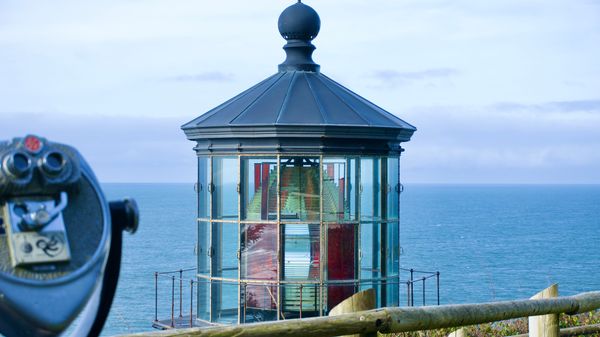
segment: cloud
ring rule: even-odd
[[[165,80],[169,81],[184,82],[229,82],[234,79],[234,75],[230,73],[226,73],[215,71],[213,72],[207,72],[196,74],[184,75],[180,75],[171,77],[167,77]]]
[[[457,69],[451,68],[435,68],[418,71],[410,72],[401,72],[394,70],[381,70],[375,71],[371,76],[385,86],[396,86],[409,84],[413,82],[426,81],[430,82],[434,80],[447,79],[456,76],[460,73]]]
[[[587,100],[578,100],[564,101],[548,102],[536,104],[526,104],[510,102],[503,102],[492,105],[491,108],[500,111],[520,111],[543,112],[561,112],[565,113],[580,112],[589,112],[600,113],[600,100],[596,99],[591,99]]]
[[[485,183],[600,183],[600,113],[600,101],[590,99],[530,104],[517,102],[475,106],[432,106],[409,109],[404,117],[418,128],[412,140],[402,146],[407,150],[403,155],[403,177],[408,182]]]

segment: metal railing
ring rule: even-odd
[[[440,271],[431,272],[433,271],[425,271],[413,269],[400,268],[401,271],[409,272],[409,278],[406,282],[407,288],[407,306],[415,306],[414,296],[415,290],[415,284],[421,284],[422,296],[422,305],[425,306],[426,304],[426,281],[429,279],[435,278],[436,282],[436,299],[437,305],[440,305]],[[423,275],[419,277],[416,276]]]
[[[154,302],[155,306],[154,315],[154,326],[158,328],[163,328],[164,326],[159,324],[158,314],[159,302],[159,278],[165,278],[170,280],[171,289],[170,304],[170,327],[175,329],[176,325],[175,309],[176,299],[176,285],[178,282],[179,313],[178,317],[180,321],[184,317],[183,310],[184,283],[189,284],[189,293],[190,297],[189,310],[189,327],[194,327],[194,313],[193,305],[194,301],[194,283],[198,283],[192,279],[188,280],[183,280],[184,273],[192,271],[196,274],[196,268],[186,268],[182,269],[162,272],[155,272],[154,277],[155,295]]]
[[[240,296],[239,310],[236,314],[235,321],[240,323],[255,322],[263,320],[255,315],[248,316],[248,309],[255,309],[266,312],[272,308],[275,312],[273,318],[264,320],[284,320],[294,318],[321,316],[328,312],[328,308],[322,307],[326,301],[321,298],[330,290],[351,287],[352,293],[371,287],[378,289],[379,297],[383,297],[383,292],[393,291],[394,285],[398,290],[390,294],[391,302],[385,302],[394,305],[400,305],[401,284],[407,286],[407,306],[415,306],[415,286],[421,285],[422,295],[422,305],[426,306],[426,281],[435,278],[436,282],[436,303],[440,305],[440,273],[411,269],[400,268],[400,270],[409,273],[407,281],[401,281],[401,276],[379,279],[331,281],[321,284],[318,280],[312,281],[283,281],[241,280],[241,281],[198,279],[195,268],[181,269],[154,273],[154,316],[153,327],[160,329],[191,327],[197,326],[194,302],[201,284],[207,284],[211,282],[218,282],[220,286],[234,285],[239,287],[234,296]],[[255,292],[262,292],[265,299],[271,302],[254,308],[248,301],[248,288]],[[282,292],[296,292],[296,303],[284,302],[281,306]],[[159,308],[170,307],[170,318],[159,320]],[[166,296],[164,291],[159,294],[159,288],[164,290],[167,286],[171,289]],[[184,306],[189,293],[189,306]],[[312,295],[307,296],[307,292]],[[162,279],[163,283],[159,284]]]

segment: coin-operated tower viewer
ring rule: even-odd
[[[75,148],[30,135],[0,143],[0,333],[6,337],[21,336],[59,336],[79,314],[79,323],[72,331],[72,336],[98,336],[108,315],[118,280],[121,255],[122,231],[135,232],[139,219],[136,203],[131,199],[107,203],[92,170]]]

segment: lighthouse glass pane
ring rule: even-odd
[[[198,224],[198,242],[196,250],[197,255],[198,259],[198,267],[197,272],[200,274],[208,275],[210,271],[210,242],[209,225],[207,222],[199,221]]]
[[[212,280],[212,299],[211,303],[212,307],[212,322],[227,324],[234,324],[238,323],[238,297],[237,295],[239,287],[237,282]]]
[[[357,236],[356,229],[358,226],[354,224],[328,224],[327,265],[327,269],[329,284],[327,291],[327,304],[329,309],[331,309],[355,292],[355,283],[337,283],[334,281],[351,281],[355,279],[357,271],[356,269],[357,261],[356,256],[357,244]]]
[[[377,305],[380,305],[380,290],[382,273],[381,272],[381,259],[380,248],[382,244],[381,239],[381,225],[378,223],[361,223],[360,239],[361,243],[360,275],[361,281],[361,290],[372,288],[376,290]]]
[[[277,280],[278,271],[277,266],[277,224],[241,224],[241,279]]]
[[[209,200],[210,194],[209,194],[210,172],[210,159],[207,157],[198,157],[198,183],[196,188],[198,195],[198,217],[203,219],[207,219],[210,217],[209,208]]]
[[[210,280],[198,277],[197,280],[197,298],[198,296],[197,303],[197,318],[202,320],[209,321],[210,317]]]
[[[357,159],[353,158],[340,158],[338,159],[324,159],[323,166],[323,217],[324,221],[333,221],[342,222],[356,220],[356,204],[357,200],[356,195],[356,191],[358,176],[356,170],[356,166]]]
[[[277,307],[278,285],[275,283],[242,283],[241,288],[241,304],[240,323],[252,323],[257,322],[277,320]]]
[[[212,223],[212,276],[238,280],[238,241],[239,235],[237,223]]]
[[[366,221],[377,220],[381,218],[381,167],[379,158],[361,158],[360,178],[361,190],[360,204],[361,220]]]
[[[399,304],[399,292],[400,288],[399,283],[399,278],[400,277],[396,276],[395,277],[391,277],[387,279],[386,284],[387,289],[386,290],[386,301],[385,306],[398,306]]]
[[[198,224],[198,244],[197,248],[198,264],[198,274],[207,275],[210,273],[210,238],[209,223],[200,221]],[[198,277],[197,292],[197,315],[198,319],[207,321],[211,318],[209,316],[210,306],[210,281],[207,279]]]
[[[320,279],[320,225],[316,224],[286,224],[282,226],[283,246],[283,279],[291,283],[284,283],[283,294],[283,311],[294,317],[302,308],[304,318],[319,311],[319,297],[320,289],[311,283],[305,281],[315,281]]]
[[[397,276],[399,273],[400,245],[399,242],[399,222],[391,222],[386,224],[386,232],[387,230],[386,239],[386,268],[388,276]]]
[[[280,180],[280,197],[281,219],[287,221],[320,221],[320,191],[319,184],[320,180],[319,163],[319,159],[312,157],[281,157]]]
[[[241,163],[241,184],[242,190],[241,194],[242,216],[242,220],[277,220],[277,158],[242,158]]]
[[[386,187],[387,195],[387,219],[399,219],[399,197],[400,193],[399,176],[399,158],[395,157],[387,158],[387,189]]]
[[[212,160],[212,183],[214,187],[212,194],[212,219],[224,219],[237,220],[238,216],[238,194],[237,190],[238,178],[238,161],[237,157],[219,157],[215,156]]]

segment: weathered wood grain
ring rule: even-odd
[[[371,288],[359,292],[351,296],[340,303],[336,306],[330,311],[329,316],[335,316],[348,313],[352,313],[357,312],[374,309],[376,306],[376,296],[375,289]],[[377,332],[371,332],[373,333],[346,335],[340,337],[377,337]]]
[[[530,316],[528,319],[529,333],[529,337],[559,337],[559,314],[548,314],[550,315],[534,316]],[[532,296],[531,299],[539,299],[554,298],[558,297],[558,284],[554,284],[549,287]]]

